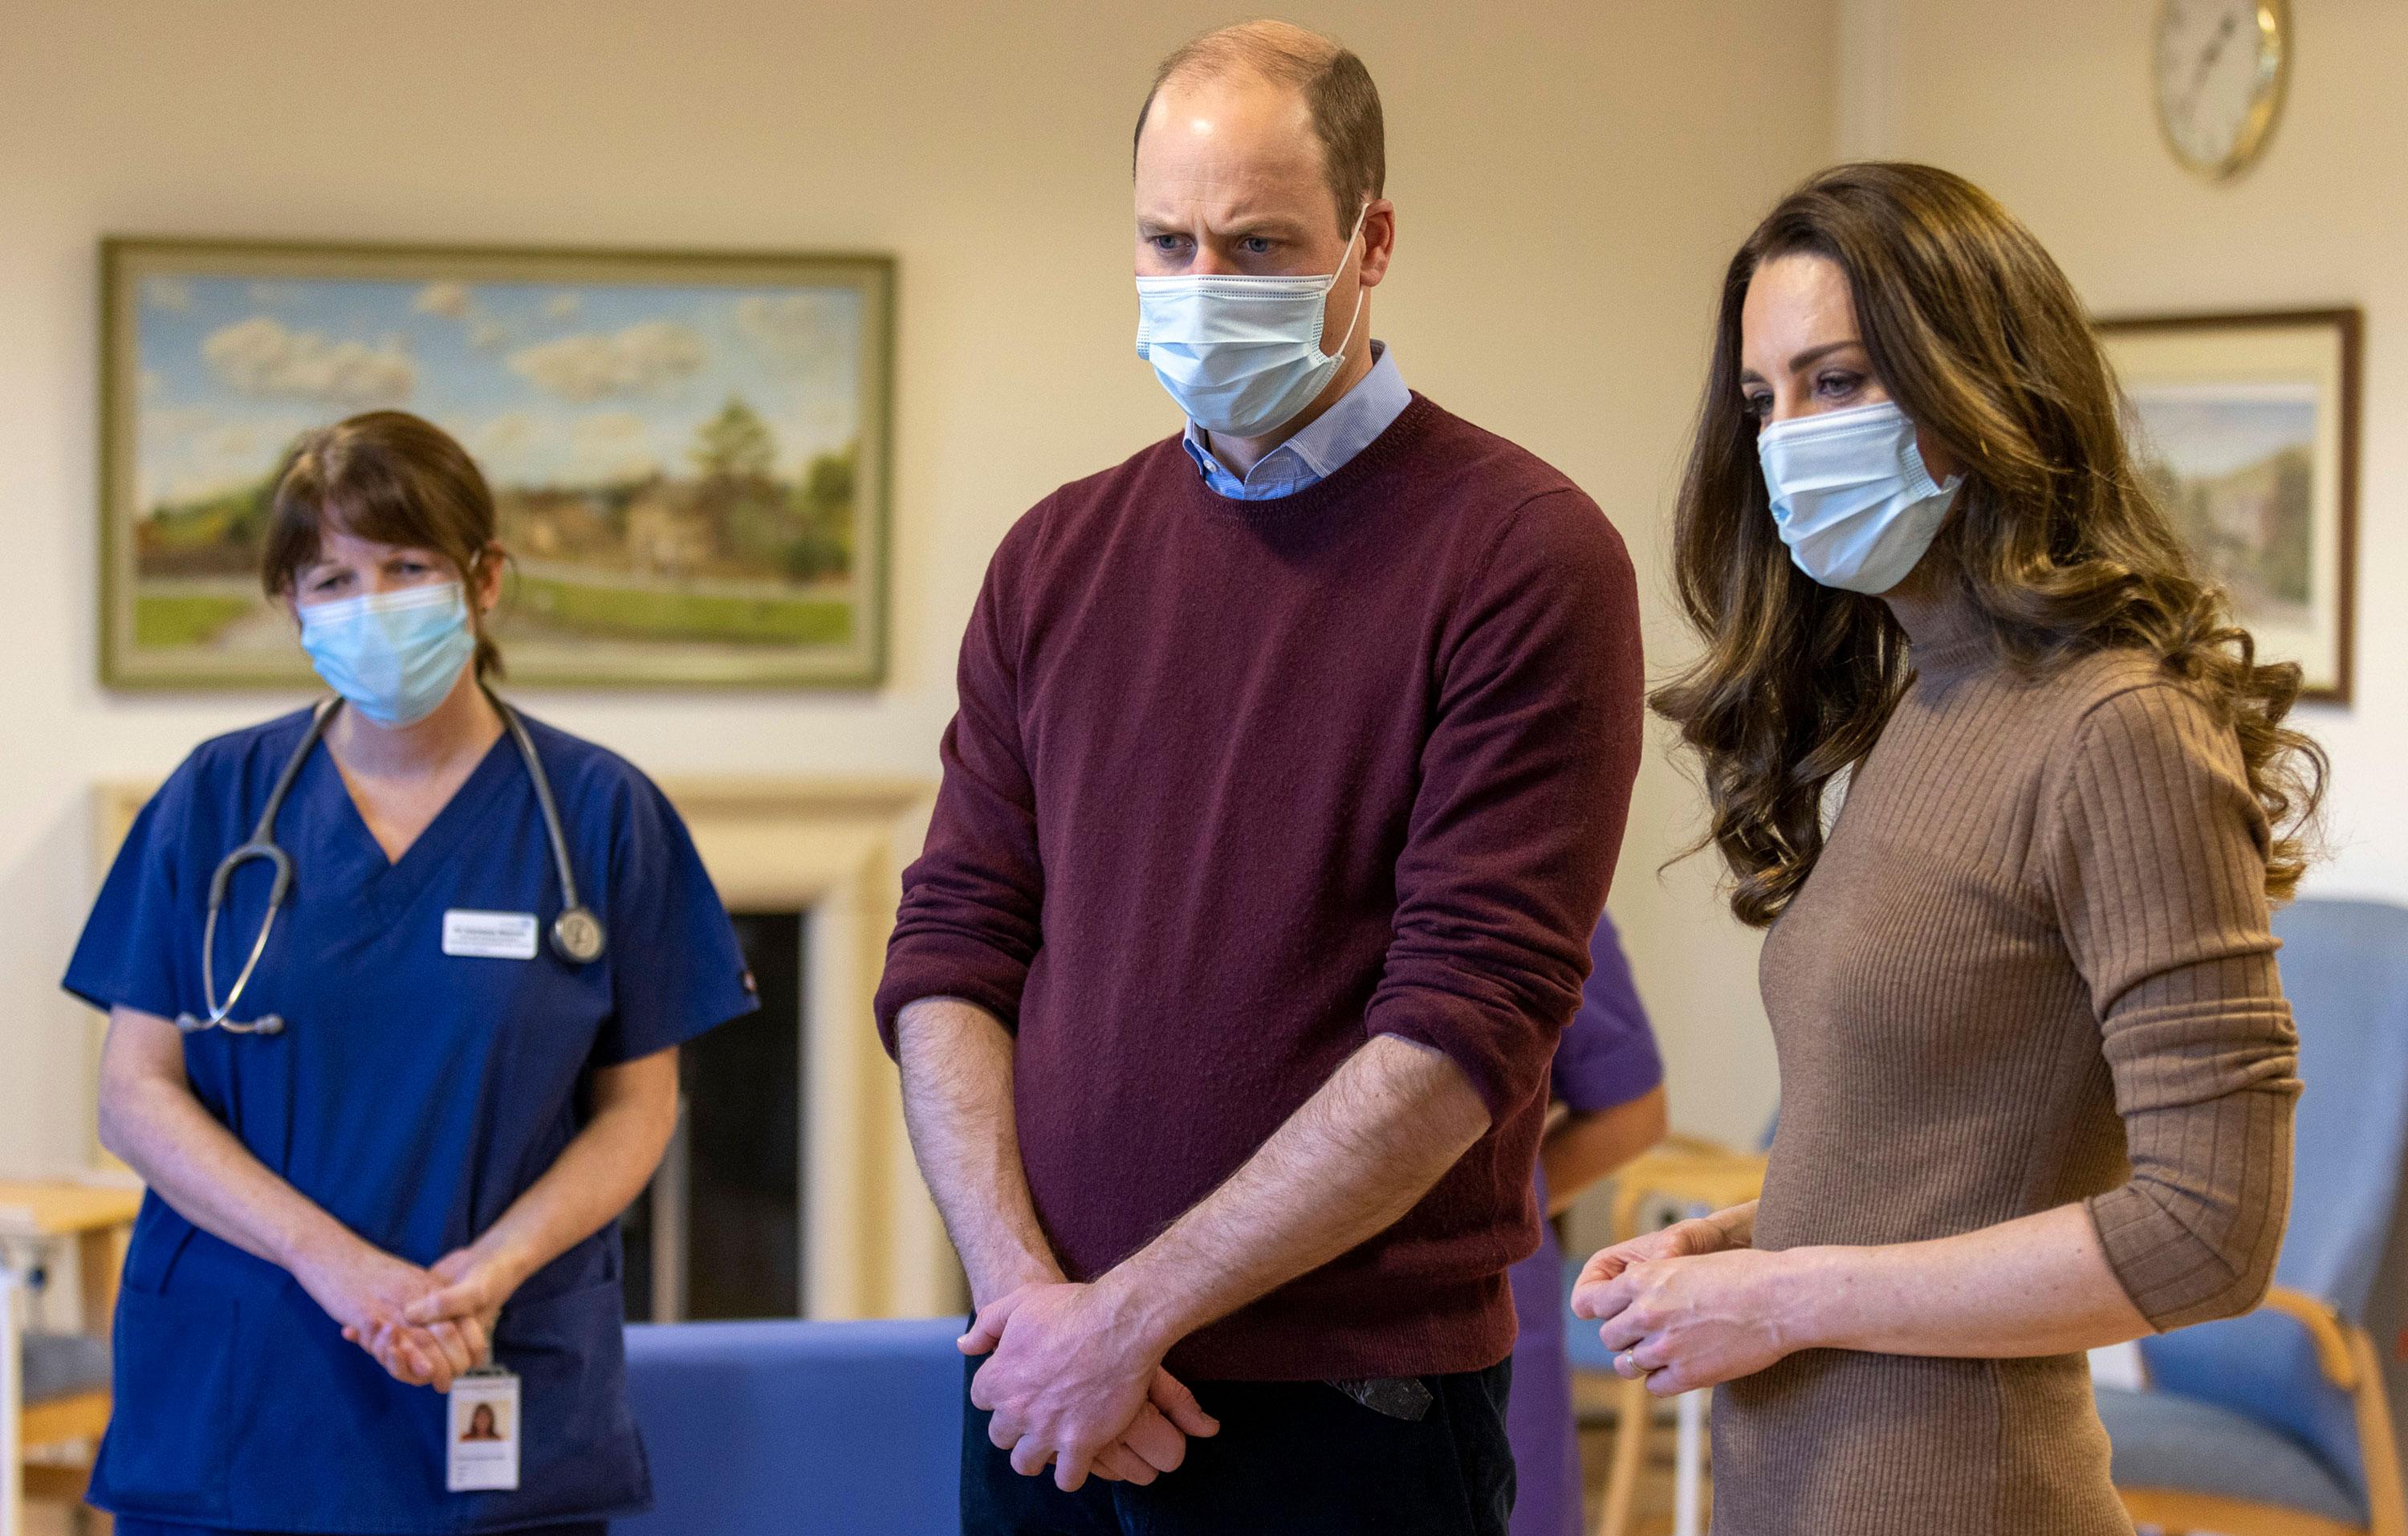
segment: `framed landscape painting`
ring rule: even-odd
[[[297,435],[365,410],[397,408],[425,417],[462,441],[488,476],[513,565],[495,627],[514,682],[615,686],[868,687],[884,665],[893,266],[890,258],[363,247],[119,239],[103,244],[102,678],[109,686],[201,688],[309,683],[289,619],[262,595],[256,575],[270,481]]]
[[[2301,664],[2307,698],[2346,704],[2351,694],[2361,323],[2356,309],[2257,314],[2149,317],[2101,321],[2098,328],[2130,404],[2136,454],[2185,539],[2230,596],[2238,619],[2256,638],[2260,657]]]

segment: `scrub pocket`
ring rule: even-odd
[[[626,1513],[650,1502],[652,1481],[626,1397],[624,1342],[624,1293],[616,1277],[508,1307],[496,1328],[495,1358],[522,1377],[521,1486],[478,1510],[481,1518],[504,1512],[514,1522],[587,1518]]]
[[[94,1475],[94,1494],[108,1507],[131,1513],[223,1518],[229,1511],[229,1473],[234,1442],[242,1429],[232,1418],[232,1373],[238,1302],[228,1297],[165,1295],[128,1288],[121,1291],[115,1329],[112,1414]]]

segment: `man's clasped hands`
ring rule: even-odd
[[[971,1403],[992,1414],[988,1436],[1022,1475],[1038,1476],[1051,1464],[1057,1487],[1070,1492],[1090,1476],[1144,1486],[1182,1464],[1189,1437],[1210,1437],[1220,1428],[1186,1386],[1164,1369],[1163,1359],[1180,1334],[1156,1319],[1114,1272],[1086,1284],[1068,1282],[1057,1272],[1030,1279],[982,1305],[958,1344],[966,1355],[990,1357],[972,1378]]]

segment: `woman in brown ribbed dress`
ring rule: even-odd
[[[1738,916],[1769,928],[1760,982],[1779,1055],[1784,1103],[1761,1199],[1597,1254],[1575,1294],[1626,1373],[1665,1395],[1713,1384],[1717,1536],[2124,1536],[2132,1529],[2112,1488],[2083,1351],[2250,1308],[2269,1283],[2286,1212],[2295,1052],[2267,911],[2297,883],[2322,758],[2282,721],[2300,686],[2296,667],[2262,665],[2182,550],[2124,441],[2115,388],[2071,285],[2028,233],[1978,188],[1930,167],[1869,164],[1827,171],[1786,198],[1734,258],[1676,533],[1678,586],[1704,653],[1655,699],[1698,754]]]

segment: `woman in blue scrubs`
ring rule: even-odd
[[[201,1529],[403,1536],[504,1530],[590,1531],[649,1502],[649,1474],[623,1390],[621,1252],[613,1220],[646,1184],[675,1125],[678,1044],[755,1006],[731,925],[676,812],[640,772],[602,749],[509,712],[484,688],[500,659],[484,630],[504,562],[486,481],[456,443],[417,417],[379,411],[304,438],[278,478],[269,516],[263,580],[297,618],[305,651],[341,701],[322,722],[308,710],[203,743],[139,814],[89,920],[64,984],[111,1015],[101,1080],[101,1136],[150,1185],[126,1263],[116,1329],[115,1409],[91,1491],[126,1536]],[[455,1440],[444,1394],[488,1359],[518,1381],[516,1486],[448,1492]],[[270,862],[254,857],[229,875],[205,972],[212,872],[253,830],[288,766],[293,775],[269,832],[293,864],[280,905]],[[269,916],[275,924],[238,998],[226,997]]]
[[[1567,1346],[1566,1265],[1554,1223],[1583,1191],[1660,1141],[1668,1130],[1664,1074],[1656,1042],[1611,916],[1602,914],[1589,942],[1592,967],[1578,1011],[1559,1041],[1550,1073],[1550,1098],[1562,1109],[1552,1115],[1540,1150],[1536,1183],[1541,1246],[1509,1272],[1520,1328],[1514,1349],[1507,1428],[1517,1467],[1517,1494],[1511,1518],[1511,1536],[1579,1536],[1583,1514],[1581,1468]]]

